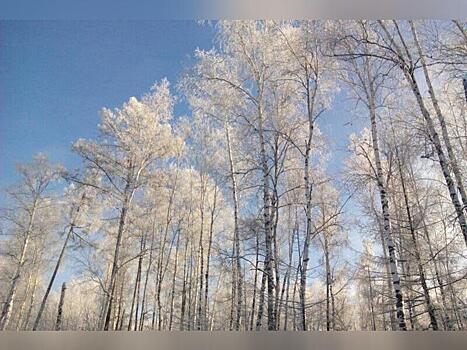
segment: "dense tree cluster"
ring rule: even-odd
[[[75,141],[73,150],[82,160],[82,168],[68,171],[39,154],[28,164],[18,165],[19,183],[6,190],[8,207],[1,210],[0,271],[0,330],[445,330],[464,330],[467,325],[467,200],[466,189],[467,159],[467,33],[465,23],[422,21],[217,21],[215,49],[194,52],[194,61],[171,92],[168,80],[162,80],[140,99],[132,97],[118,109],[102,109],[97,139]],[[325,133],[320,130],[340,98],[355,101],[353,118],[364,119],[365,128],[349,135],[345,160],[336,159]],[[174,104],[181,99],[190,107],[191,116],[174,116]],[[340,163],[338,172],[328,172],[328,165]]]

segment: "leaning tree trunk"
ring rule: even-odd
[[[447,128],[445,119],[440,107],[433,88],[421,46],[419,42],[418,37],[414,23],[410,21],[414,41],[417,48],[424,74],[430,97],[441,127],[442,134],[449,159],[449,163],[453,172],[462,201],[463,206],[465,211],[467,211],[467,196],[463,181],[463,177],[460,171],[454,150],[453,150]]]
[[[58,258],[53,272],[48,285],[40,306],[38,313],[33,326],[33,331],[37,330],[44,310],[46,305],[49,294],[51,290],[63,258],[68,242],[73,232],[74,224],[72,223],[68,231],[60,253]]]
[[[386,27],[382,21],[378,21],[386,34],[386,35],[397,54],[400,60],[400,67],[416,99],[424,119],[427,125],[429,135],[437,153],[440,166],[447,185],[450,197],[455,210],[460,227],[464,237],[465,243],[467,246],[467,220],[457,194],[456,186],[451,176],[449,167],[439,136],[429,112],[428,111],[421,95],[419,87],[414,74],[414,70],[410,67],[409,68],[403,58],[404,56],[401,49],[394,40]],[[403,40],[402,35],[400,35],[401,40],[405,43]],[[394,23],[397,27],[397,22]]]
[[[66,283],[64,282],[62,285],[60,298],[55,326],[55,331],[60,331],[62,328],[63,308],[65,296],[66,287]]]
[[[133,195],[133,191],[131,191],[131,184],[129,178],[129,174],[127,181],[123,194],[122,208],[120,213],[119,222],[115,247],[113,259],[111,272],[106,292],[106,296],[104,304],[104,324],[99,327],[102,330],[109,330],[110,320],[111,322],[112,309],[113,297],[115,280],[117,275],[121,244],[123,236],[125,226],[126,218]]]
[[[412,82],[412,86],[414,93],[417,98],[420,107],[427,123],[429,132],[437,153],[442,172],[446,182],[452,202],[456,212],[458,221],[467,246],[467,223],[465,214],[457,194],[456,187],[450,173],[447,160],[443,151],[439,137],[432,120],[427,110],[426,109],[417,84],[416,85],[414,74],[409,75]]]

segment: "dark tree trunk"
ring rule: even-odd
[[[66,287],[66,283],[64,282],[62,285],[60,299],[58,307],[57,316],[55,325],[55,329],[56,331],[60,331],[62,328],[62,327],[63,307],[64,303]]]

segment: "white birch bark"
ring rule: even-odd
[[[422,66],[429,94],[435,111],[440,125],[449,160],[449,164],[456,180],[457,188],[458,188],[465,212],[467,213],[467,195],[463,181],[463,177],[460,171],[454,150],[453,150],[445,119],[438,102],[430,77],[425,59],[425,57],[418,39],[416,28],[413,21],[409,21],[411,28],[415,44],[420,58],[420,62]]]
[[[236,309],[235,330],[239,330],[243,295],[243,290],[242,286],[243,282],[240,259],[239,227],[239,214],[238,191],[236,177],[236,167],[233,158],[232,147],[229,129],[230,127],[227,121],[225,123],[225,130],[227,145],[228,156],[229,160],[230,176],[232,188],[232,197],[234,209],[234,238],[235,254],[234,258],[235,262],[236,288],[237,289],[236,294],[237,300]]]
[[[0,317],[0,331],[4,330],[8,325],[10,319],[14,301],[16,296],[17,286],[22,274],[27,252],[33,225],[35,218],[37,207],[37,198],[33,203],[27,229],[26,230],[22,244],[21,252],[19,258],[17,267],[15,272],[9,289],[7,295]]]
[[[446,157],[437,131],[431,116],[426,107],[420,92],[418,84],[415,78],[414,72],[412,68],[408,67],[405,61],[401,61],[400,64],[401,69],[405,77],[408,82],[415,97],[427,126],[428,132],[436,151],[443,176],[444,176],[451,200],[453,204],[465,243],[467,246],[467,223],[464,211],[458,197],[455,184],[452,178]],[[403,60],[404,56],[400,47],[393,39],[386,26],[382,21],[378,21],[385,33],[387,38],[396,52],[400,60]],[[412,61],[411,56],[408,60]],[[396,21],[394,26],[397,26]],[[402,36],[399,37],[403,40]]]

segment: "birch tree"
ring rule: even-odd
[[[9,193],[15,203],[14,213],[10,216],[13,224],[17,226],[18,240],[18,254],[15,259],[15,266],[14,270],[0,317],[0,330],[4,330],[8,325],[10,319],[13,306],[16,298],[17,286],[23,274],[24,266],[28,257],[30,241],[34,235],[34,230],[36,222],[40,219],[40,212],[43,207],[50,204],[50,197],[48,197],[48,191],[62,170],[62,168],[57,166],[52,166],[44,155],[40,154],[34,158],[32,163],[18,165],[17,170],[21,177],[21,182],[17,187],[12,189]]]
[[[97,141],[78,140],[73,149],[82,157],[87,167],[92,169],[101,174],[101,183],[86,184],[93,187],[98,187],[116,201],[119,213],[118,226],[109,281],[106,287],[105,310],[100,328],[108,330],[111,319],[113,298],[115,291],[115,281],[120,263],[119,258],[122,239],[125,231],[125,226],[128,213],[131,209],[133,198],[137,191],[144,184],[146,171],[158,161],[162,161],[176,154],[181,144],[179,139],[173,135],[172,127],[169,123],[172,118],[172,113],[174,101],[169,91],[169,85],[167,80],[163,80],[160,84],[154,86],[151,91],[140,100],[133,97],[119,109],[112,110],[104,109],[101,114],[103,120],[100,126],[101,138]]]

